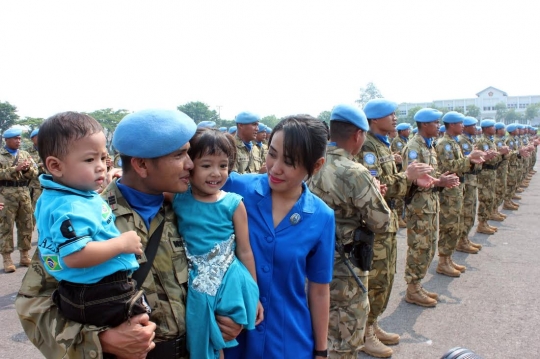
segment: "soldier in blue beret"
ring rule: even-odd
[[[259,122],[257,134],[255,139],[253,142],[253,147],[252,152],[253,150],[254,166],[255,170],[259,173],[266,173],[266,162],[267,148],[264,142],[266,140],[267,136],[266,126]]]
[[[409,140],[409,137],[411,133],[412,127],[409,123],[401,123],[396,126],[396,128],[398,135],[392,140],[390,149],[394,155],[394,158],[398,172],[403,172],[402,159],[402,152],[406,145]],[[404,202],[402,198],[396,199],[396,209],[398,217],[398,223],[400,228],[406,228],[406,224],[404,220]]]
[[[33,228],[33,213],[28,182],[38,177],[37,166],[28,152],[20,149],[22,131],[20,127],[12,127],[4,132],[5,145],[0,150],[0,192],[4,198],[4,208],[0,213],[0,250],[2,254],[5,273],[15,272],[16,268],[11,258],[11,254],[14,250],[13,228],[16,222],[17,228],[17,246],[20,252],[20,266],[30,266],[29,250],[31,249],[31,240]]]
[[[237,126],[232,126],[228,129],[228,133],[234,136],[236,134],[237,130]]]
[[[39,128],[33,130],[30,135],[30,138],[34,146],[27,150],[37,167],[38,172],[38,176],[30,181],[29,185],[30,193],[32,204],[33,211],[35,211],[37,201],[41,195],[42,191],[41,185],[38,179],[39,175],[46,173],[45,168],[43,164],[39,155],[38,148]],[[35,227],[35,217],[33,217],[33,222]]]
[[[214,121],[201,121],[201,122],[197,124],[197,128],[214,128],[216,124]]]
[[[254,158],[253,147],[252,141],[256,138],[258,131],[258,124],[260,120],[260,116],[251,112],[240,112],[235,118],[237,129],[235,138],[237,150],[236,162],[232,170],[240,174],[247,173],[258,173],[261,167],[257,168]]]
[[[439,128],[438,138],[439,137],[443,137],[445,132],[446,132],[446,127],[445,125],[441,125]]]
[[[227,132],[227,127],[220,127],[219,130],[221,132]]]

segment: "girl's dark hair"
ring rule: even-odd
[[[308,179],[312,176],[315,169],[315,164],[320,158],[325,156],[327,141],[327,130],[322,121],[311,116],[302,114],[302,115],[289,116],[282,119],[274,128],[268,141],[270,145],[273,137],[276,132],[283,131],[284,135],[284,156],[292,163],[295,168],[299,165],[303,166],[308,173]]]
[[[47,157],[52,156],[62,159],[68,154],[70,145],[77,140],[103,131],[102,126],[92,117],[84,113],[70,112],[63,112],[52,116],[45,120],[40,127],[38,139],[38,152],[45,165]]]
[[[187,151],[192,160],[199,158],[205,155],[216,155],[225,154],[229,160],[229,173],[232,169],[236,160],[236,145],[233,136],[228,133],[221,132],[217,129],[211,128],[199,128],[190,141],[190,149]]]

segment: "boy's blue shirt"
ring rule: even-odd
[[[106,276],[119,271],[128,271],[132,272],[138,268],[138,263],[134,254],[121,254],[105,262],[95,266],[86,268],[69,268],[63,261],[64,257],[81,250],[91,241],[104,241],[121,235],[114,223],[115,219],[109,206],[96,191],[82,191],[67,187],[53,181],[52,176],[42,174],[39,178],[43,191],[36,205],[35,215],[38,232],[38,245],[42,262],[49,273],[58,280],[65,280],[76,283],[85,284],[91,284],[97,282]]]

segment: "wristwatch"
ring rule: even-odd
[[[326,350],[314,350],[313,352],[314,356],[327,357],[328,357],[328,349],[324,349]]]

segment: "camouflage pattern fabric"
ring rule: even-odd
[[[14,249],[13,231],[15,223],[17,227],[17,246],[19,250],[31,250],[31,238],[33,230],[33,211],[30,196],[29,186],[17,187],[0,186],[0,198],[4,203],[4,210],[0,211],[0,251],[3,253],[12,253]],[[34,162],[29,153],[19,149],[18,157],[11,155],[3,146],[0,150],[0,180],[13,182],[30,181],[36,178],[38,172]],[[27,160],[31,162],[29,169],[25,172],[15,170],[17,164]],[[13,162],[17,159],[16,163]]]
[[[508,159],[508,169],[506,183],[506,188],[504,198],[506,200],[511,200],[515,193],[519,185],[518,181],[519,171],[519,161],[518,157],[520,148],[519,143],[514,136],[510,135],[505,139],[505,145],[509,147],[510,151]]]
[[[311,191],[318,196],[335,211],[336,229],[336,241],[346,244],[352,242],[354,230],[360,226],[363,221],[369,229],[375,233],[384,233],[389,230],[391,211],[386,204],[384,199],[373,182],[373,178],[366,168],[353,160],[353,156],[344,150],[330,143],[327,150],[326,161],[322,169],[307,182]],[[330,295],[329,352],[330,358],[349,359],[356,358],[362,345],[369,308],[368,296],[362,293],[352,275],[343,263],[336,251],[333,278]],[[367,272],[360,272],[359,268],[354,268],[355,273],[360,276],[364,285],[368,288]]]
[[[408,139],[405,139],[398,135],[394,139],[391,144],[390,150],[391,148],[392,153],[397,153],[401,155],[407,143]],[[402,198],[397,198],[395,208],[398,218],[404,218],[404,213],[403,215],[405,204]],[[396,164],[398,172],[402,172],[403,168],[402,164]]]
[[[105,189],[102,195],[111,207],[116,218],[115,224],[121,232],[135,230],[142,240],[144,249],[151,234],[155,231],[162,219],[165,220],[161,241],[150,273],[141,285],[153,310],[149,319],[157,324],[155,342],[169,340],[185,333],[185,309],[187,274],[187,261],[181,238],[177,230],[174,212],[169,204],[165,204],[163,210],[152,220],[149,231],[142,219],[129,206],[119,190],[115,181]],[[23,280],[15,304],[18,315],[24,330],[30,340],[46,358],[68,358],[73,359],[102,357],[102,352],[98,334],[108,328],[80,324],[64,319],[50,298],[58,283],[44,269],[37,251]],[[139,260],[140,264],[147,262],[144,253]]]
[[[495,203],[494,205],[496,209],[503,203],[507,186],[507,178],[510,154],[505,155],[501,155],[501,161],[497,170],[496,194],[495,199]],[[504,137],[495,136],[494,140],[497,150],[506,145]]]
[[[461,213],[463,208],[463,197],[464,185],[462,182],[458,187],[442,189],[440,196],[439,229],[439,239],[438,243],[439,253],[444,256],[451,256],[455,249],[457,242],[462,231]],[[448,172],[454,173],[459,177],[464,178],[464,174],[470,171],[471,165],[469,158],[464,157],[460,144],[452,137],[446,134],[438,141],[436,148],[438,163],[438,168],[441,173]]]
[[[258,145],[258,144],[254,142],[253,142],[252,153],[253,151],[254,169],[255,173],[258,173],[264,163],[265,163],[266,159],[267,150],[265,148],[264,144]]]
[[[461,226],[461,233],[460,237],[468,237],[471,230],[474,225],[476,216],[476,210],[478,201],[477,186],[477,174],[481,169],[482,165],[475,165],[472,172],[465,173],[464,176],[463,205],[460,218]],[[458,142],[464,155],[469,155],[474,148],[475,144],[475,138],[467,134],[463,134],[458,137]]]
[[[408,248],[406,260],[405,279],[408,284],[418,283],[424,278],[431,263],[435,252],[438,235],[438,223],[439,201],[438,191],[431,189],[416,188],[410,202],[407,206],[406,218],[407,226],[407,240]],[[404,170],[412,162],[426,163],[433,167],[433,171],[429,174],[436,179],[439,175],[435,149],[428,147],[422,135],[416,134],[408,143],[403,152],[403,158]]]
[[[236,149],[237,153],[236,154],[236,161],[234,165],[232,170],[240,174],[249,173],[256,173],[259,172],[255,170],[254,148],[257,146],[252,145],[252,149],[250,152],[242,140],[237,136],[235,137]]]
[[[478,219],[482,222],[487,221],[495,208],[496,180],[497,170],[489,169],[485,166],[496,166],[501,161],[501,155],[497,155],[497,156],[488,161],[484,162],[482,170],[477,176],[478,182]],[[492,139],[486,135],[482,135],[477,142],[477,148],[483,151],[493,150],[497,150],[496,146]]]

